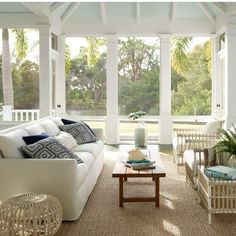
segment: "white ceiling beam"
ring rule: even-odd
[[[102,24],[107,24],[107,18],[106,9],[105,2],[102,2],[100,3],[101,11]]]
[[[22,5],[26,8],[31,12],[39,16],[45,16],[47,15],[46,12],[45,12],[40,8],[42,8],[42,4],[41,3],[33,2],[21,2],[21,6]]]
[[[136,4],[136,16],[137,24],[141,24],[141,4],[142,3],[138,2]]]
[[[66,4],[63,2],[57,2],[53,4],[50,6],[50,13],[55,13],[59,10],[62,9],[60,8]]]
[[[78,7],[80,3],[78,3],[74,2],[70,4],[64,13],[61,18],[61,20],[63,24],[66,23],[66,22],[69,18],[75,11]]]
[[[200,7],[203,12],[214,25],[215,22],[215,16],[211,10],[210,9],[205,2],[197,2],[198,6]]]
[[[170,20],[173,24],[174,18],[175,20],[176,10],[176,6],[177,2],[173,2],[171,3],[170,16]]]
[[[215,2],[211,2],[211,4],[215,6],[222,14],[226,14],[226,10],[227,11],[225,3]]]

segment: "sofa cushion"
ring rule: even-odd
[[[46,133],[43,133],[39,135],[35,135],[23,136],[22,138],[27,145],[32,144],[41,140],[49,137],[50,136]]]
[[[73,152],[88,152],[92,154],[95,158],[99,155],[100,152],[103,148],[103,142],[99,140],[99,141],[94,142],[92,143],[88,143],[80,145],[77,145],[77,147],[73,149]]]
[[[76,159],[78,164],[83,162],[79,157],[79,156],[74,154],[67,148],[60,143],[60,142],[53,138],[47,138],[42,140],[41,140],[33,144],[22,146],[21,149],[27,156],[31,158],[48,159]]]
[[[76,146],[77,148],[77,143],[75,139],[68,133],[66,132],[60,131],[58,135],[54,137],[56,139],[62,144],[67,147],[67,148],[71,150],[75,148]]]
[[[92,166],[95,160],[94,156],[90,153],[86,152],[74,152],[74,154],[78,155],[83,162],[88,166],[88,168],[89,170]]]
[[[27,136],[28,134],[24,129],[21,129],[5,134],[0,135],[0,149],[4,158],[22,158],[24,157],[22,153],[19,149],[22,145],[25,145],[25,143],[22,138],[23,136]]]
[[[58,127],[52,120],[48,119],[48,120],[43,121],[39,124],[46,130],[46,132],[49,134],[53,136],[56,136],[59,132],[60,131]]]
[[[37,123],[38,124],[31,125],[25,128],[25,129],[29,135],[38,135],[46,132],[46,131],[41,125]]]
[[[97,141],[97,137],[94,134],[87,126],[84,122],[80,122],[72,124],[68,125],[63,125],[58,127],[63,131],[67,132],[72,135],[75,139],[77,143],[77,144],[81,144],[94,142]]]
[[[202,131],[203,134],[217,134],[219,129],[222,127],[222,121],[220,120],[215,120],[213,121],[208,122],[203,128]]]

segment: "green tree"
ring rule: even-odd
[[[143,77],[145,71],[149,71],[156,62],[155,57],[157,58],[156,52],[158,48],[156,45],[148,45],[141,39],[127,37],[129,38],[126,40],[120,40],[119,43],[120,47],[119,48],[119,75],[120,79],[126,79],[130,80],[134,82]]]
[[[14,95],[12,79],[11,64],[11,60],[9,44],[9,33],[8,29],[2,29],[2,76],[3,92],[3,96],[4,104],[6,105],[10,105],[14,108]],[[13,31],[16,35],[16,50],[19,58],[23,59],[26,56],[28,47],[27,44],[28,42],[26,38],[25,31],[22,29],[13,29]]]
[[[131,111],[141,110],[145,111],[149,115],[155,115],[159,113],[159,62],[157,53],[158,47],[157,45],[148,45],[144,40],[135,38],[129,38],[126,40],[120,40],[119,57],[120,61],[119,66],[119,100],[120,114],[124,115],[128,115]]]
[[[197,115],[209,115],[211,112],[211,74],[209,70],[208,63],[211,59],[210,55],[206,53],[206,43],[203,45],[196,45],[192,51],[187,54],[187,56],[189,63],[189,68],[184,74],[185,81],[178,83],[177,90],[171,92],[174,99],[172,99],[172,115],[194,115],[196,110]]]
[[[37,64],[27,60],[26,61],[22,63],[19,67],[13,67],[13,80],[14,88],[15,108],[18,109],[23,109],[26,107],[29,109],[37,109],[39,106],[39,68]]]

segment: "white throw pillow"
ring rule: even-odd
[[[208,122],[203,128],[202,131],[203,134],[217,134],[219,130],[220,128],[221,130],[222,125],[222,121],[220,120],[216,120]]]
[[[61,119],[60,117],[54,117],[50,119],[58,126],[63,125],[64,124]]]
[[[59,140],[58,141],[69,149],[71,150],[75,148],[76,146],[77,148],[77,143],[75,139],[70,134],[66,132],[62,132],[62,130],[56,137],[55,135],[55,139]]]
[[[49,120],[47,120],[40,122],[40,124],[46,131],[46,133],[50,134],[48,135],[56,136],[59,132],[60,131],[58,127],[53,121],[48,119]]]
[[[0,135],[0,149],[4,158],[22,158],[24,157],[22,153],[19,149],[22,145],[25,145],[25,143],[22,138],[24,136],[28,136],[28,133],[23,129],[19,129],[19,130],[11,132],[7,134],[4,134]]]
[[[41,134],[46,132],[46,130],[39,124],[36,124],[29,126],[24,129],[28,132],[28,135],[36,135]]]

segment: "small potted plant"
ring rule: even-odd
[[[138,146],[143,147],[147,146],[147,130],[144,126],[144,121],[143,123],[142,117],[146,114],[145,112],[140,110],[141,111],[132,112],[128,115],[129,119],[134,120],[138,120],[139,127],[135,128],[135,132],[134,136],[135,140],[135,146]]]
[[[131,112],[128,117],[130,118],[128,119],[135,120],[133,121],[138,120],[139,121],[139,125],[140,123],[143,127],[144,126],[144,122],[143,122],[142,118],[146,113],[146,112],[139,110],[141,111]]]
[[[231,167],[236,168],[236,127],[234,126],[232,126],[232,128],[227,130],[223,129],[220,129],[219,132],[221,135],[221,139],[214,147],[216,152],[219,153],[227,153],[228,155],[224,157],[226,157],[228,158],[229,164]]]

